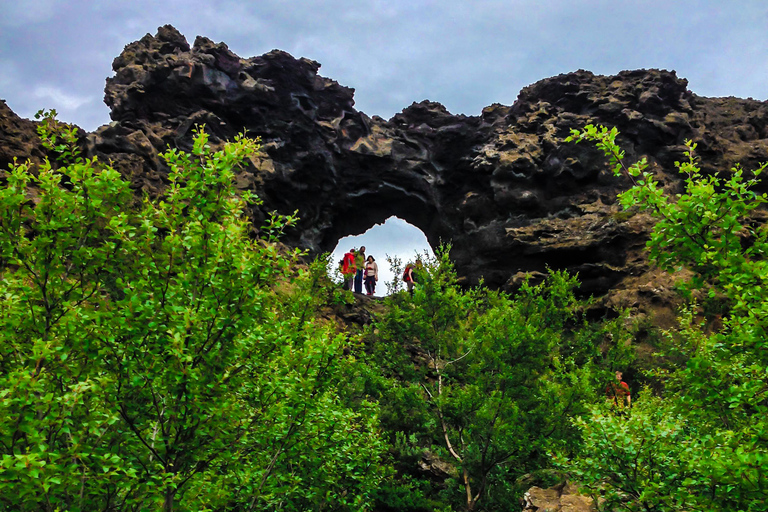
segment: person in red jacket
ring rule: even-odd
[[[406,284],[408,293],[413,294],[414,283],[414,279],[413,272],[414,264],[408,263],[404,270],[403,276],[403,280]]]
[[[621,379],[623,375],[621,371],[615,371],[615,381],[609,383],[606,387],[606,397],[608,401],[613,401],[613,406],[621,408],[631,406],[631,396],[628,384]]]
[[[354,279],[357,271],[355,250],[354,248],[345,253],[342,262],[342,267],[341,272],[344,278],[344,288],[353,291]]]

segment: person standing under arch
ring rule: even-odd
[[[344,281],[344,288],[351,291],[353,290],[353,282],[356,274],[355,249],[351,249],[346,253],[344,254],[341,271]]]
[[[403,280],[406,284],[407,290],[409,294],[413,294],[414,282],[414,277],[413,272],[414,266],[412,263],[408,263],[405,267],[403,274]]]
[[[354,279],[354,289],[355,293],[362,294],[363,288],[363,272],[365,267],[366,259],[365,250],[366,250],[365,246],[361,246],[356,255],[355,258],[356,273]]]
[[[366,261],[364,273],[364,282],[366,290],[367,295],[370,296],[374,295],[375,291],[376,282],[378,281],[378,267],[373,256],[369,255]]]

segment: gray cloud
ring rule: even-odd
[[[495,102],[511,104],[521,88],[540,79],[582,68],[601,74],[646,67],[675,69],[695,93],[707,96],[731,95],[765,100],[768,95],[768,6],[761,0],[742,1],[737,5],[714,1],[679,0],[675,2],[643,0],[632,2],[541,0],[454,0],[434,1],[336,0],[316,1],[261,0],[257,2],[195,0],[158,2],[145,0],[104,2],[43,0],[28,2],[0,0],[0,94],[18,114],[29,117],[40,108],[57,108],[62,119],[73,121],[90,130],[108,121],[108,111],[102,103],[104,79],[111,74],[111,62],[127,44],[170,22],[192,42],[198,34],[223,42],[243,58],[258,55],[275,48],[320,61],[322,74],[356,89],[356,106],[367,113],[389,117],[415,101],[429,99],[443,103],[451,112],[477,115],[483,107]]]

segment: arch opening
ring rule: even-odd
[[[439,215],[431,197],[426,190],[408,190],[402,186],[384,181],[377,183],[369,183],[355,187],[355,190],[342,193],[343,200],[337,203],[330,223],[324,226],[318,246],[322,252],[331,251],[340,239],[351,234],[361,234],[373,226],[384,223],[389,218],[393,216],[404,220],[424,233],[431,247],[434,248],[453,231],[444,224],[444,219]]]
[[[338,276],[338,266],[345,253],[352,248],[357,249],[362,246],[366,247],[366,255],[372,255],[378,265],[379,271],[379,278],[375,291],[375,296],[385,296],[391,292],[386,283],[391,283],[395,276],[387,260],[387,256],[396,257],[404,264],[410,261],[414,261],[417,256],[426,253],[431,257],[435,256],[433,250],[429,243],[425,234],[419,228],[396,216],[391,216],[382,223],[376,223],[360,234],[344,236],[338,240],[329,260],[329,275],[333,277]]]

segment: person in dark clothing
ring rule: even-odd
[[[356,274],[354,280],[354,289],[355,293],[362,294],[363,288],[363,273],[365,266],[366,259],[365,250],[366,250],[365,246],[361,246],[357,253],[355,257]]]

